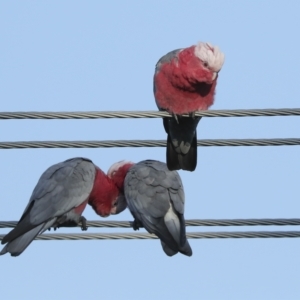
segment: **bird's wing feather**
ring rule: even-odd
[[[160,58],[155,67],[154,79],[155,77],[155,75],[159,72],[162,65],[166,63],[170,63],[175,57],[176,60],[178,53],[183,49],[177,49],[167,53],[167,54]],[[153,86],[154,96],[156,92],[156,89],[155,80],[153,80]]]
[[[78,206],[84,202],[88,197],[93,188],[95,176],[95,166],[91,161],[81,158],[77,158],[57,164],[51,167],[43,173],[34,190],[30,199],[30,202],[34,201],[35,203],[30,212],[30,222],[34,224],[39,224],[47,220],[51,217],[60,216],[73,208]]]
[[[160,69],[161,65],[166,64],[164,63],[169,63],[175,58],[177,58],[178,53],[183,49],[177,49],[169,52],[165,55],[161,57],[158,61],[156,65],[155,72],[156,74]]]

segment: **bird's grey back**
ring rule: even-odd
[[[34,205],[30,213],[32,223],[38,223],[46,221],[50,217],[59,216],[84,202],[89,195],[93,187],[95,175],[95,167],[91,160],[83,158],[74,158],[54,165],[49,168],[42,174],[33,192],[28,205],[29,206],[32,201],[39,202],[39,205]]]
[[[136,193],[139,193],[139,197],[142,197],[144,201],[137,201],[137,205],[141,203],[149,205],[151,200],[151,205],[156,206],[165,203],[167,207],[160,213],[165,213],[169,204],[170,196],[176,209],[179,213],[183,214],[184,210],[184,192],[182,182],[179,175],[176,171],[171,171],[168,169],[166,164],[159,161],[149,160],[144,160],[132,166],[128,172],[125,179],[125,188],[128,194],[128,198],[132,199],[137,197]],[[151,199],[154,195],[160,198],[160,201],[153,202]]]

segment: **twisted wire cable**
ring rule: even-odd
[[[153,118],[170,117],[169,113],[162,111],[93,111],[88,112],[4,112],[0,113],[0,120],[17,119],[86,119],[113,118]],[[245,117],[252,116],[250,117],[267,116],[300,116],[300,108],[284,108],[282,109],[251,109],[229,110],[213,110],[197,112],[195,116],[208,117]]]
[[[133,147],[166,147],[166,140],[112,140],[110,141],[30,141],[8,142],[0,142],[0,149],[7,149],[48,148],[92,148]],[[218,146],[285,146],[291,146],[300,145],[300,138],[275,138],[271,139],[205,139],[197,141],[197,146],[205,147]]]
[[[222,238],[220,239],[229,238],[295,238],[300,237],[300,231],[244,231],[239,232],[191,232],[187,233],[187,239],[207,239]],[[87,233],[82,233],[78,234],[43,234],[36,237],[36,240],[107,240],[107,239],[111,240],[128,239],[126,240],[141,239],[158,239],[155,235],[147,233],[95,233],[91,234]],[[0,235],[0,239],[1,241],[5,235]]]
[[[263,219],[202,219],[204,220],[194,219],[186,220],[186,226],[295,226],[300,225],[300,218],[292,218],[282,219],[284,218],[272,219],[265,218]],[[91,228],[132,228],[133,221],[87,221],[87,226]],[[0,221],[0,228],[11,228],[15,227],[18,222],[16,221]],[[81,228],[81,225],[76,226]]]

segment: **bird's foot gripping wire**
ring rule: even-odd
[[[194,111],[192,112],[191,113],[190,111],[189,116],[194,119],[195,117],[196,112]]]
[[[179,116],[174,113],[172,113],[173,119],[174,117],[176,121],[179,125],[178,117]]]
[[[135,219],[132,223],[132,226],[135,231],[138,230],[139,230],[140,227],[144,227],[143,226],[139,221]]]
[[[55,223],[53,227],[53,228],[55,232],[58,228],[65,227],[77,227],[79,223],[80,225],[81,223],[81,229],[82,231],[86,231],[88,229],[87,225],[87,221],[85,217],[81,216],[78,222],[74,220],[70,220],[66,221],[61,220],[61,222],[59,222]],[[52,228],[47,229],[50,231],[51,229]]]
[[[81,226],[82,231],[86,231],[88,229],[87,225],[87,221],[85,217],[81,216],[80,220]]]
[[[55,231],[60,227],[58,226],[54,226],[53,229]],[[51,231],[51,227],[47,229],[49,230],[47,231]]]

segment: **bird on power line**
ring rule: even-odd
[[[134,164],[131,162],[123,161],[113,164],[110,168],[107,174],[115,183],[119,188],[121,193],[125,195],[126,200],[128,207],[134,218],[133,228],[136,230],[143,226],[149,233],[153,233],[161,240],[161,244],[164,251],[168,256],[173,256],[179,252],[188,256],[192,256],[192,250],[186,237],[184,213],[184,204],[185,200],[183,187],[181,179],[179,175],[176,171],[170,171],[165,163],[152,160],[147,160]]]
[[[103,217],[107,217],[111,214],[117,214],[126,208],[126,203],[123,195],[119,195],[119,190],[110,178],[98,167],[91,160],[84,158],[73,158],[49,167],[41,176],[34,190],[27,206],[16,227],[7,234],[3,239],[1,243],[6,245],[0,253],[2,255],[9,252],[12,256],[17,256],[22,253],[37,235],[52,227],[77,226],[80,222],[83,230],[87,230],[86,219],[81,215],[87,204],[91,205],[97,214]]]
[[[171,170],[177,170],[181,169],[191,171],[195,170],[197,163],[197,140],[196,129],[201,117],[196,117],[195,112],[208,109],[213,104],[218,75],[224,63],[224,55],[219,48],[208,43],[199,42],[198,44],[187,48],[174,50],[166,54],[157,62],[154,77],[154,96],[159,110],[166,110],[174,117],[164,117],[163,120],[164,127],[167,134],[167,150],[166,155],[168,168]],[[189,114],[189,117],[180,117],[184,114]]]

